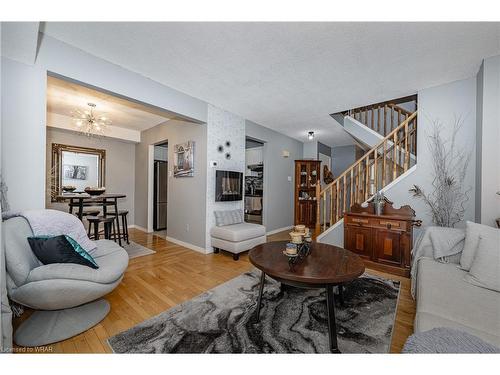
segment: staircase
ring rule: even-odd
[[[343,219],[344,213],[355,203],[361,204],[367,200],[375,193],[396,180],[416,163],[417,143],[417,111],[412,113],[391,102],[385,102],[354,109],[337,114],[332,115],[338,122],[341,114],[342,125],[349,120],[354,120],[359,122],[370,130],[378,134],[377,142],[364,155],[348,168],[332,182],[322,188],[318,186],[316,192],[317,207],[315,235],[319,235]]]

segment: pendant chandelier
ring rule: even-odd
[[[104,136],[105,132],[107,126],[111,125],[111,121],[107,117],[103,115],[99,115],[95,113],[96,104],[92,103],[88,103],[89,109],[84,110],[80,109],[76,109],[72,112],[72,116],[76,129],[83,134],[89,137],[94,136]]]

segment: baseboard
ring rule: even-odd
[[[294,227],[292,226],[286,226],[288,227],[284,227],[276,229],[275,229],[266,233],[266,235],[271,235],[284,231],[288,230]]]
[[[149,233],[147,229],[143,227],[133,224],[134,225],[128,225],[128,228],[137,229],[138,229],[144,232]]]
[[[195,251],[199,252],[203,254],[207,254],[207,253],[206,249],[203,248],[196,245],[192,244],[176,239],[172,237],[167,236],[164,238],[168,241]]]

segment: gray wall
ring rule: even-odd
[[[267,231],[271,231],[293,225],[294,211],[294,161],[302,158],[303,152],[303,143],[255,123],[247,120],[246,123],[246,135],[253,138],[264,142],[264,221]],[[282,150],[287,150],[291,153],[287,159],[282,156]],[[288,176],[292,177],[292,182],[288,181]]]
[[[500,217],[500,195],[496,194],[500,189],[500,56],[496,56],[484,60],[477,76],[477,111],[476,116],[477,120],[476,139],[476,191],[475,198],[476,208],[475,221],[495,227],[495,219]]]
[[[356,145],[348,145],[344,146],[332,147],[332,170],[335,177],[339,176],[342,173],[357,160],[357,156]]]
[[[320,142],[318,142],[317,149],[318,159],[320,153],[331,157],[332,155],[332,148]],[[331,170],[331,166],[327,166],[330,168]]]
[[[134,186],[135,170],[135,144],[107,138],[90,138],[78,134],[74,132],[51,128],[47,128],[46,155],[46,172],[50,173],[52,158],[51,153],[52,143],[57,143],[74,146],[86,147],[102,149],[106,150],[106,164],[105,181],[106,191],[110,193],[125,193],[127,197],[119,200],[119,209],[125,209],[129,211],[128,220],[130,225],[134,224],[134,196],[135,190]],[[52,203],[50,200],[50,181],[47,177],[46,194],[46,207],[67,211],[67,203]]]
[[[195,177],[173,178],[173,164],[169,162],[168,194],[167,215],[167,235],[178,240],[205,248],[206,176],[207,171],[206,126],[177,120],[171,120],[144,131],[141,135],[141,142],[135,146],[136,153],[135,170],[135,224],[147,229],[148,219],[148,146],[168,140],[169,145],[168,152],[168,161],[174,161],[174,145],[191,140],[195,142],[194,159]]]

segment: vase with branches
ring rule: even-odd
[[[423,200],[429,209],[432,216],[432,220],[435,225],[443,227],[453,227],[458,223],[463,220],[465,213],[471,187],[465,186],[465,181],[467,169],[470,161],[471,153],[457,145],[457,136],[463,125],[463,120],[459,118],[454,122],[451,134],[449,138],[444,137],[440,131],[443,127],[440,121],[434,121],[431,134],[427,138],[428,144],[428,148],[432,158],[432,165],[433,179],[431,184],[432,188],[430,192],[424,191],[419,185],[415,185],[409,190],[414,196]]]

